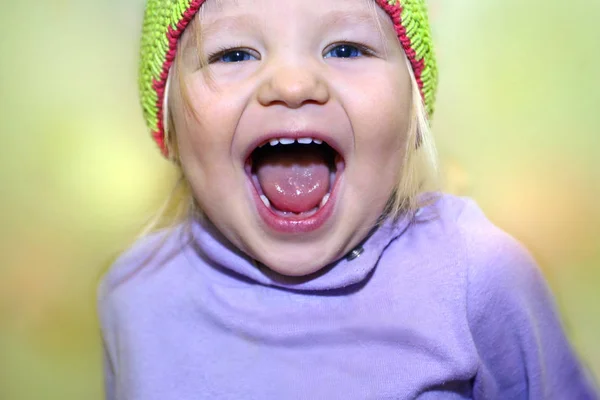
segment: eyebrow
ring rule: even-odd
[[[369,25],[375,29],[379,29],[379,22],[375,12],[358,12],[334,10],[328,13],[322,18],[321,23],[322,26],[332,26],[349,24],[350,25],[364,24]]]
[[[233,31],[242,29],[247,30],[257,30],[256,16],[251,14],[240,14],[242,15],[230,16],[225,16],[209,22],[201,21],[201,25],[202,35],[207,35],[223,31]]]

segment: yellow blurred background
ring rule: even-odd
[[[137,47],[143,8],[143,0],[97,1],[49,0],[41,3],[3,2],[0,9],[0,196],[0,400],[56,399],[102,399],[102,383],[100,342],[95,312],[95,289],[99,274],[131,240],[163,200],[173,183],[174,172],[147,137],[136,94]],[[581,356],[596,376],[600,375],[600,171],[600,29],[600,0],[431,0],[431,17],[442,76],[433,128],[441,156],[447,191],[474,197],[492,220],[526,244],[541,265],[553,289],[569,335]]]

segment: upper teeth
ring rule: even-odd
[[[301,144],[310,144],[314,142],[316,144],[321,144],[324,142],[321,140],[308,137],[303,137],[305,138],[296,138],[298,139],[290,138],[285,138],[273,139],[268,142],[271,146],[275,146],[279,144],[286,145],[292,144],[296,142],[300,143]]]
[[[280,138],[279,141],[280,144],[285,145],[294,143],[295,141],[294,139],[286,138]]]

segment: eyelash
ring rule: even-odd
[[[209,65],[220,61],[220,58],[226,54],[237,51],[243,51],[251,54],[254,52],[242,46],[236,46],[228,47],[224,46],[219,48],[214,52],[208,54],[207,58]],[[375,52],[368,47],[362,44],[350,41],[345,41],[343,40],[332,44],[327,47],[324,54],[330,53],[329,52],[339,46],[346,45],[355,47],[361,52],[363,57],[371,57],[375,55]]]
[[[348,40],[344,40],[337,42],[330,45],[326,48],[325,54],[329,53],[332,50],[339,46],[347,45],[350,46],[355,47],[361,52],[363,57],[370,57],[375,56],[376,53],[366,45]]]
[[[220,58],[224,55],[231,52],[238,51],[243,51],[248,52],[250,53],[249,49],[245,48],[244,47],[240,45],[241,46],[234,46],[228,47],[224,46],[220,47],[214,52],[208,54],[207,58],[208,64],[212,64],[220,61]]]

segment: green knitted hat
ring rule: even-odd
[[[155,141],[165,156],[169,156],[165,140],[163,113],[166,84],[171,66],[175,58],[178,40],[205,0],[147,0],[141,42],[139,74],[139,88],[144,117]],[[410,62],[424,102],[429,117],[433,114],[437,81],[437,67],[433,50],[425,0],[375,0],[379,6],[387,12],[391,18],[396,32]]]

